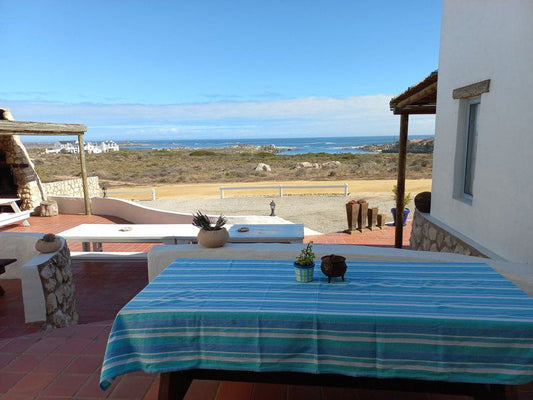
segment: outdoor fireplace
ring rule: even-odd
[[[0,149],[0,197],[4,198],[17,197],[17,185],[13,173],[12,166],[6,162],[6,155],[4,151]]]
[[[20,207],[24,210],[33,210],[38,206],[42,200],[41,194],[37,183],[38,177],[32,166],[26,150],[18,137],[0,135],[0,198],[21,198]]]

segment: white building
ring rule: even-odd
[[[101,142],[100,146],[102,150],[102,152],[117,151],[119,151],[119,145],[115,142],[111,140],[107,140]]]
[[[111,151],[119,151],[119,147],[118,144],[110,140],[102,141],[100,144],[91,142],[84,142],[84,149],[86,153],[93,154],[105,153]],[[46,154],[54,153],[58,153],[65,152],[71,154],[79,154],[79,146],[78,141],[59,141],[54,144],[54,148],[50,149],[45,149]]]
[[[436,124],[431,211],[428,220],[485,254],[520,263],[533,263],[532,229],[533,225],[533,113],[530,109],[529,101],[533,92],[533,25],[530,20],[533,15],[533,0],[445,0],[443,6],[437,93]]]

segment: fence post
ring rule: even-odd
[[[224,187],[220,187],[221,200],[222,199],[224,199]]]
[[[155,201],[156,199],[156,197],[155,188],[152,188],[152,201]]]
[[[344,195],[347,196],[348,196],[348,184],[346,183],[343,185],[345,186]]]
[[[279,196],[282,197],[283,197],[283,186],[281,185],[279,185]]]

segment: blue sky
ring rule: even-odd
[[[365,1],[274,1],[144,1],[56,0],[46,1],[0,0],[2,60],[0,64],[0,105],[11,109],[16,119],[87,124],[87,139],[166,139],[382,135],[398,134],[398,119],[387,110],[389,99],[438,68],[441,0]],[[412,118],[410,128],[412,134],[434,134],[434,119],[430,115]]]

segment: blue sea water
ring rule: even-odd
[[[218,148],[245,144],[258,146],[265,145],[274,145],[285,150],[278,154],[294,154],[317,153],[321,152],[328,153],[366,153],[358,148],[361,146],[373,144],[391,143],[398,140],[398,136],[364,136],[362,137],[323,137],[301,138],[277,138],[255,139],[216,139],[194,140],[156,140],[152,141],[144,140],[131,140],[125,143],[120,143],[121,149],[144,149],[187,148],[199,149],[212,148]],[[410,139],[423,139],[433,137],[429,135],[423,136],[419,135],[410,137]]]

